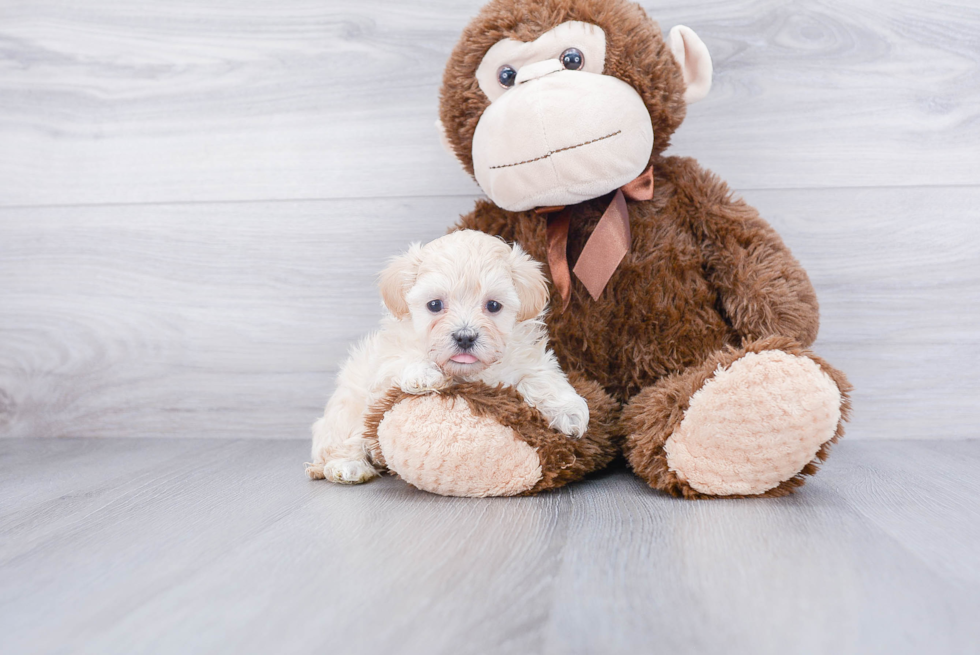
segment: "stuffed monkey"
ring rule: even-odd
[[[577,442],[555,432],[511,390],[468,386],[437,396],[409,397],[394,391],[372,416],[373,458],[420,488],[451,495],[506,495],[536,492],[565,484],[607,464],[620,447],[633,471],[652,487],[683,497],[781,496],[802,485],[843,432],[850,388],[843,374],[809,351],[818,331],[818,303],[808,276],[772,228],[718,178],[689,158],[662,156],[690,103],[703,98],[711,87],[712,65],[705,45],[690,28],[676,26],[666,39],[640,6],[623,0],[492,0],[464,31],[446,66],[439,113],[443,140],[487,195],[456,227],[480,230],[519,244],[546,267],[553,289],[548,324],[552,346],[563,368],[589,402],[593,422],[586,436]],[[524,463],[519,476],[512,475],[514,458]]]

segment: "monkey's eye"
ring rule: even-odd
[[[440,300],[433,300],[428,302],[426,306],[429,311],[433,313],[439,313],[443,308],[443,302]]]
[[[505,88],[513,87],[515,83],[517,75],[517,71],[512,67],[508,65],[503,65],[498,70],[497,75],[497,79],[500,85]]]
[[[493,300],[489,300],[486,305],[486,309],[491,313],[496,313],[498,312],[503,308],[500,302]]]
[[[576,48],[568,48],[561,54],[560,59],[565,69],[572,70],[580,70],[584,64],[584,56],[580,50]]]

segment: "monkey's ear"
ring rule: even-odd
[[[705,98],[711,87],[713,68],[710,56],[706,46],[693,30],[685,26],[679,25],[671,29],[668,40],[669,47],[674,58],[680,67],[686,87],[684,98],[685,102],[689,104]]]
[[[456,154],[448,138],[444,125],[440,119],[435,120],[435,126],[439,133],[439,139],[442,146],[453,158],[456,158]]]
[[[409,307],[406,300],[406,293],[414,286],[421,260],[421,254],[422,248],[420,243],[411,243],[408,252],[392,259],[387,267],[380,273],[379,286],[384,304],[395,318],[402,319],[409,315]]]
[[[524,252],[520,246],[516,244],[512,247],[511,262],[512,278],[519,298],[520,308],[517,314],[517,321],[523,321],[535,318],[544,310],[549,299],[549,292],[546,279],[541,270],[541,265]]]

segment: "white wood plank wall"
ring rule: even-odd
[[[347,345],[374,325],[381,312],[372,279],[384,260],[412,241],[436,237],[480,195],[477,187],[440,148],[433,126],[444,60],[479,1],[441,0],[167,0],[159,2],[0,0],[0,436],[133,436],[302,438],[329,392]],[[670,152],[694,156],[726,179],[778,229],[809,271],[820,295],[823,319],[818,351],[849,374],[857,389],[850,438],[977,438],[980,400],[980,4],[935,1],[721,2],[706,0],[658,5],[643,1],[665,30],[682,22],[698,31],[714,56],[716,79],[710,98],[693,107]]]

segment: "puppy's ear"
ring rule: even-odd
[[[550,296],[545,276],[541,271],[541,265],[524,252],[520,246],[516,244],[512,247],[511,260],[512,277],[521,305],[517,315],[517,321],[525,321],[536,317],[543,311],[547,304]]]
[[[409,315],[409,308],[405,298],[407,292],[411,289],[415,282],[421,261],[421,254],[422,248],[420,243],[412,243],[406,253],[392,259],[389,264],[380,274],[379,286],[384,304],[395,318],[401,319]]]

